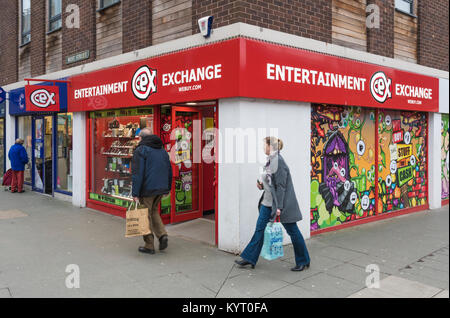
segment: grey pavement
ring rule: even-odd
[[[273,261],[260,260],[254,270],[240,268],[233,263],[237,256],[219,250],[209,245],[175,236],[170,236],[168,249],[153,255],[140,254],[136,248],[143,243],[141,238],[124,238],[124,219],[89,209],[75,208],[69,203],[33,193],[12,194],[1,190],[0,195],[0,297],[206,297],[238,297],[261,298],[290,297],[301,298],[335,297],[449,297],[449,215],[448,206],[438,210],[420,212],[314,236],[306,242],[312,259],[310,269],[299,273],[288,270],[294,265],[292,246],[286,246],[284,258]],[[79,267],[80,288],[66,288],[66,280],[74,273],[66,268],[72,263]],[[377,275],[368,269],[367,265],[379,267],[379,280],[369,280],[369,275]],[[367,285],[366,281],[379,284]]]

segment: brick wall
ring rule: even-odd
[[[69,68],[94,61],[96,57],[96,5],[97,1],[87,0],[62,0],[62,12],[63,16],[62,21],[63,26],[62,29],[62,65],[63,69]],[[66,9],[69,4],[75,4],[79,7],[80,19],[80,28],[67,28],[66,23],[66,19],[73,14],[71,12],[66,13]],[[89,59],[75,63],[67,64],[66,61],[68,56],[85,51],[86,50],[90,50],[90,55]]]
[[[239,22],[245,23],[284,32],[331,43],[331,22],[332,18],[331,1],[327,0],[292,0],[288,1],[274,0],[222,0],[218,1],[206,0],[193,0],[193,33],[199,33],[197,21],[201,16],[214,15],[214,27],[219,27]]]
[[[384,56],[394,58],[394,13],[395,11],[394,0],[368,0],[366,5],[372,4],[376,4],[380,9],[380,28],[367,28],[367,51],[371,53]]]
[[[419,18],[418,25],[418,63],[427,66],[447,71],[449,71],[449,1],[422,0],[418,2],[418,14]]]
[[[9,0],[0,0],[0,7],[2,8],[0,11],[0,86],[16,82],[18,78],[18,17],[18,2]]]
[[[31,76],[36,77],[40,75],[45,74],[45,53],[46,19],[46,0],[32,0],[31,3],[31,40],[30,44],[31,64]]]
[[[122,30],[123,34],[122,44],[124,53],[150,46],[152,37],[152,0],[123,0],[122,18],[123,18]]]

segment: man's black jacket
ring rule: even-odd
[[[154,135],[144,137],[135,150],[132,159],[132,197],[147,197],[155,195],[167,194],[170,192],[172,183],[172,169],[168,153],[164,150],[162,141],[158,136]]]

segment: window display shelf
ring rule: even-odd
[[[129,201],[131,201],[134,199],[131,197],[127,197],[114,194],[113,194],[102,192],[104,196],[105,195],[109,196],[113,198]]]
[[[131,158],[134,156],[127,154],[122,154],[106,153],[102,153],[102,155],[110,157],[127,158]]]
[[[116,148],[129,149],[133,149],[136,147],[132,146],[111,146],[111,148]]]
[[[106,172],[119,173],[124,174],[131,175],[131,172],[122,171],[118,170],[109,170],[105,169]]]
[[[137,141],[138,137],[133,137],[119,136],[113,137],[115,136],[104,136],[101,138],[107,138],[122,139],[136,139]]]

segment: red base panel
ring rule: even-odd
[[[124,219],[126,214],[126,210],[127,209],[123,208],[98,201],[92,200],[87,200],[87,207],[96,210],[112,215],[118,216]],[[170,222],[170,215],[164,215],[161,217],[164,224],[169,224]]]
[[[403,210],[385,213],[370,217],[349,222],[343,224],[322,229],[313,231],[311,231],[311,236],[333,231],[340,230],[346,228],[377,221],[398,216],[411,213],[423,211],[429,209],[429,204]]]
[[[448,199],[444,200],[442,200],[442,206],[447,205],[448,205],[450,200]]]

